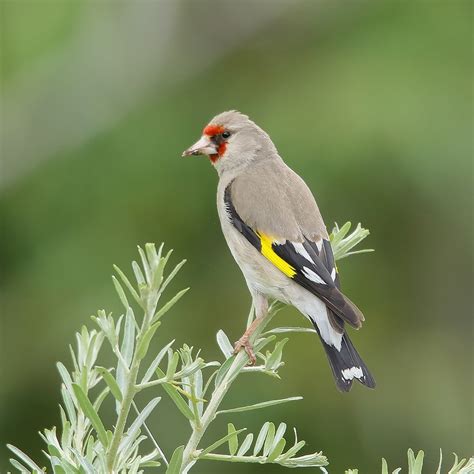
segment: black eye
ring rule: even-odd
[[[232,134],[228,131],[225,131],[221,134],[222,138],[226,139],[230,137],[231,135]]]

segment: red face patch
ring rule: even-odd
[[[206,126],[203,131],[203,135],[204,134],[212,138],[223,133],[225,130],[224,126],[210,124]],[[225,141],[221,141],[218,145],[218,150],[217,154],[213,154],[209,156],[212,163],[216,163],[217,160],[223,156],[226,150],[227,143]]]
[[[217,125],[208,125],[204,128],[203,133],[208,136],[212,136],[217,135],[225,131],[224,127]]]

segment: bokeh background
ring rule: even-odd
[[[139,243],[163,241],[188,261],[169,293],[187,285],[193,288],[166,319],[159,340],[193,344],[209,359],[219,357],[214,334],[221,327],[235,340],[243,330],[250,300],[244,282],[223,241],[215,209],[216,174],[205,158],[180,159],[181,152],[198,137],[203,126],[216,113],[230,108],[243,111],[269,132],[286,162],[304,177],[318,199],[327,224],[360,221],[372,231],[366,245],[377,249],[373,254],[354,257],[340,263],[343,287],[367,314],[364,330],[352,336],[379,383],[375,392],[356,385],[350,395],[336,392],[320,343],[310,335],[293,335],[286,350],[282,381],[250,376],[231,391],[228,406],[300,394],[304,401],[232,418],[236,425],[255,429],[268,419],[298,427],[310,450],[324,450],[333,473],[355,466],[365,473],[378,472],[382,455],[394,466],[404,465],[407,447],[426,450],[428,472],[433,472],[440,449],[466,456],[473,453],[472,205],[472,1],[205,1],[1,1],[2,104],[1,229],[1,352],[0,473],[8,470],[6,442],[16,444],[37,460],[43,460],[38,430],[59,423],[60,381],[54,362],[70,362],[68,347],[76,332],[98,308],[121,312],[110,279],[113,262],[127,269]],[[186,440],[189,428],[165,401],[150,424],[167,452]],[[195,468],[196,473],[284,472],[274,467],[202,463]],[[306,324],[294,310],[284,309],[279,324]],[[226,420],[222,420],[212,435],[223,433]]]

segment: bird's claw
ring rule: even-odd
[[[244,349],[249,358],[249,362],[248,365],[255,365],[256,361],[256,357],[254,351],[253,352],[253,347],[249,340],[249,337],[244,335],[234,344],[234,354],[238,354],[242,349]]]

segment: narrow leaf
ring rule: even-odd
[[[120,444],[119,448],[119,452],[121,452],[127,448],[133,441],[139,432],[140,428],[145,422],[148,417],[161,399],[161,397],[156,397],[150,401],[140,413],[131,425],[128,430]]]
[[[274,334],[293,333],[316,333],[315,329],[310,328],[296,327],[277,327],[279,328],[274,328],[265,332],[265,334]]]
[[[275,461],[282,453],[284,449],[286,444],[286,440],[283,438],[279,440],[279,441],[273,449],[266,460],[267,463],[271,463]]]
[[[302,400],[303,397],[299,396],[295,397],[291,397],[283,399],[272,400],[251,405],[239,407],[228,409],[217,411],[216,415],[227,413],[232,413],[248,411],[264,408],[271,406],[289,402],[294,401]]]
[[[144,276],[140,267],[136,261],[132,261],[132,268],[134,272],[135,277],[140,288],[146,286],[146,281]]]
[[[182,414],[191,421],[194,421],[194,414],[186,402],[171,383],[164,383],[162,386]],[[165,377],[164,373],[159,367],[155,370],[159,378]]]
[[[107,434],[105,429],[100,418],[87,396],[79,385],[74,383],[73,386],[74,393],[84,413],[90,421],[96,432],[101,443],[106,448],[108,444]]]
[[[223,330],[219,330],[217,333],[216,337],[219,347],[226,358],[227,358],[231,357],[234,351],[234,349],[227,336]]]
[[[172,340],[172,341],[162,348],[156,357],[153,361],[148,369],[145,374],[141,382],[141,383],[145,383],[149,381],[155,372],[156,369],[160,363],[164,356],[175,341],[176,340]]]
[[[266,438],[269,429],[270,423],[271,422],[265,422],[260,431],[255,444],[253,454],[256,457],[262,448]]]
[[[267,360],[265,365],[267,370],[276,370],[278,367],[281,361],[282,357],[282,352],[285,345],[288,342],[289,338],[285,338],[280,341],[276,343],[275,348],[270,356]]]
[[[235,427],[232,423],[228,423],[228,433],[229,437],[228,440],[229,452],[232,457],[236,452],[238,447],[238,438],[236,434],[236,431]]]
[[[181,467],[183,459],[183,456],[184,446],[179,446],[181,447],[176,448],[172,456],[168,467],[166,471],[166,474],[180,474],[181,472]]]
[[[113,267],[116,272],[119,276],[137,303],[140,305],[142,304],[141,299],[139,295],[129,280],[119,267],[117,265],[113,265]]]
[[[265,440],[263,451],[263,456],[267,457],[273,444],[273,442],[275,434],[275,428],[274,423],[270,422],[266,439]]]
[[[118,385],[115,379],[111,373],[107,369],[103,367],[97,366],[96,368],[100,374],[104,379],[110,390],[112,394],[115,398],[117,400],[120,402],[122,401],[122,394]]]
[[[142,248],[138,245],[138,251],[140,255],[144,272],[145,272],[145,276],[147,284],[150,285],[151,283],[151,272],[145,253]]]
[[[113,283],[120,300],[125,308],[126,309],[130,306],[128,300],[124,291],[122,287],[119,282],[115,276],[112,276]]]
[[[302,440],[298,442],[291,448],[282,456],[282,460],[287,459],[288,459],[294,456],[305,446],[306,442],[303,440]]]
[[[252,444],[254,435],[251,433],[249,433],[244,440],[239,449],[237,453],[237,456],[244,456],[250,448]]]
[[[167,352],[169,356],[168,362],[168,365],[166,375],[167,380],[172,380],[176,372],[177,367],[179,360],[179,355],[177,351],[173,354],[171,350]],[[172,354],[172,356],[169,355]]]
[[[148,351],[149,345],[158,327],[159,327],[162,322],[158,321],[151,325],[141,339],[137,349],[137,356],[139,360],[144,358]]]
[[[153,317],[153,321],[156,321],[160,319],[163,315],[171,309],[171,307],[175,305],[180,298],[189,290],[189,287],[184,289],[179,292],[170,300],[161,307]]]
[[[132,308],[128,306],[126,314],[124,333],[121,349],[122,355],[129,368],[132,359],[134,347],[135,335],[135,319]]]
[[[222,364],[217,373],[215,381],[215,387],[218,387],[221,383],[232,365],[235,359],[234,357],[230,357]]]
[[[199,457],[206,456],[204,455],[208,454],[223,444],[228,441],[229,438],[237,435],[246,430],[246,428],[244,428],[228,434],[211,445],[200,453],[199,452]]]
[[[11,450],[19,459],[25,463],[28,467],[34,471],[43,472],[43,470],[28,456],[19,449],[14,446],[10,444],[7,444],[7,448]]]

